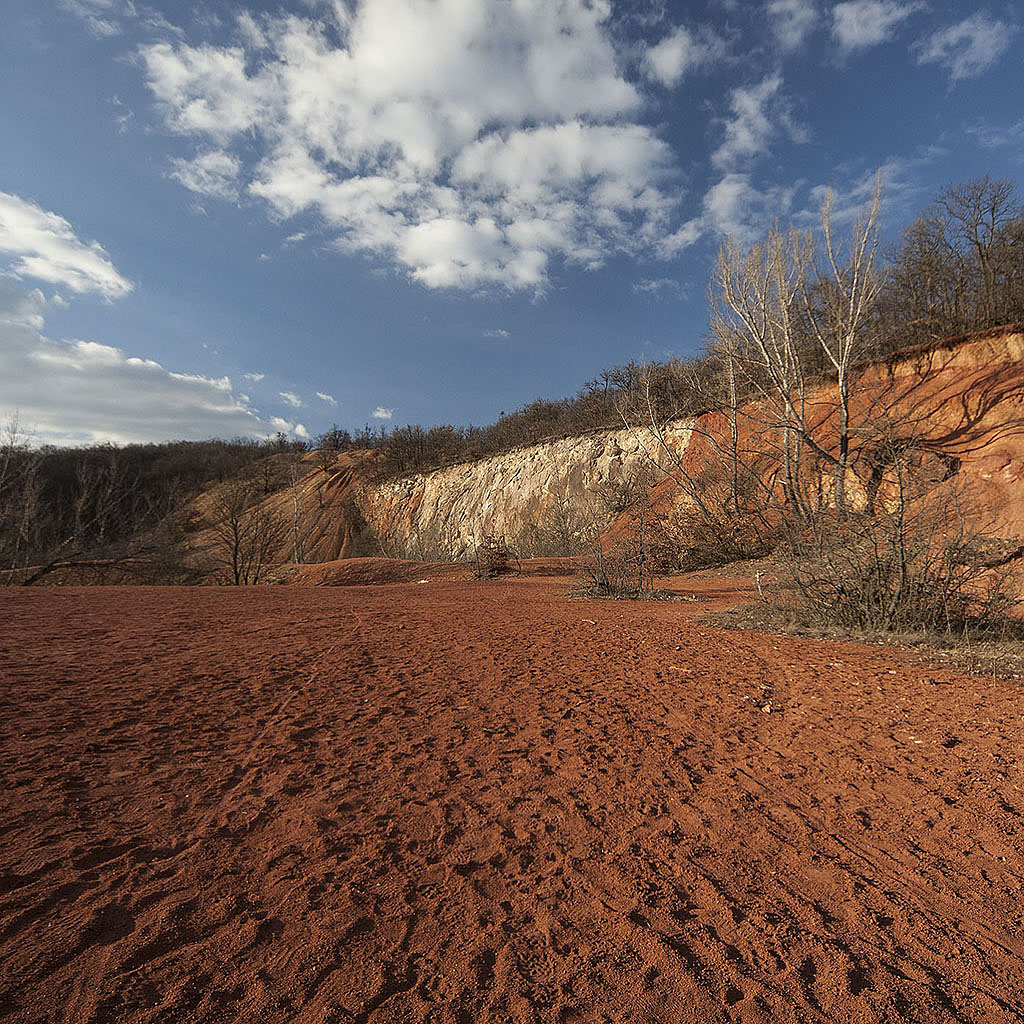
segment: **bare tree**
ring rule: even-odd
[[[18,416],[14,414],[8,418],[0,435],[0,555],[3,567],[9,569],[21,567],[35,546],[38,537],[40,504],[42,489],[40,469],[43,454],[30,448],[26,432],[21,428]]]
[[[835,238],[832,221],[834,194],[829,190],[821,210],[823,253],[820,259],[812,260],[813,276],[801,279],[800,295],[808,329],[826,359],[834,385],[838,435],[834,447],[828,448],[834,459],[834,499],[837,512],[844,516],[847,511],[846,482],[850,464],[851,423],[850,410],[853,382],[852,369],[868,347],[866,335],[881,285],[881,277],[878,266],[879,234],[879,214],[882,186],[879,174],[869,207],[855,223],[845,246]]]
[[[987,176],[946,187],[929,207],[902,232],[899,244],[889,253],[890,264],[878,312],[880,350],[889,351],[933,342],[947,336],[1024,320],[1024,211],[1012,182]]]
[[[283,539],[285,528],[280,518],[261,502],[251,482],[243,480],[228,482],[220,491],[212,512],[214,519],[212,530],[215,541],[212,554],[215,560],[226,572],[230,582],[236,585],[256,585],[263,578],[271,556]]]
[[[864,212],[843,238],[834,229],[834,197],[829,192],[820,210],[820,233],[774,226],[764,239],[746,248],[727,238],[720,249],[710,289],[712,339],[702,361],[644,369],[618,406],[623,421],[633,432],[650,465],[675,482],[692,526],[688,532],[692,550],[682,561],[718,561],[766,554],[784,531],[806,525],[830,507],[840,519],[850,512],[849,477],[868,424],[854,416],[856,367],[868,345],[873,312],[880,285],[878,266],[880,185],[879,181]],[[665,412],[682,407],[709,410],[673,432]],[[665,388],[688,394],[684,401],[664,402]]]
[[[855,367],[867,347],[868,332],[880,286],[878,261],[881,184],[879,179],[869,205],[843,242],[836,235],[833,224],[834,195],[829,191],[821,208],[821,242],[805,231],[773,229],[764,241],[744,251],[728,240],[720,250],[712,285],[712,326],[719,362],[727,368],[730,412],[735,416],[738,372],[751,399],[747,415],[762,419],[758,427],[780,437],[783,498],[788,511],[806,519],[819,505],[807,499],[804,458],[832,470],[832,503],[840,517],[848,512],[847,484],[855,425],[850,421]],[[737,428],[731,418],[732,477],[738,485]],[[808,390],[813,383],[818,395],[809,405]]]

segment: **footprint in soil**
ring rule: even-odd
[[[122,904],[112,903],[100,908],[86,926],[83,938],[83,945],[111,945],[133,932],[136,925],[134,916],[129,908]]]
[[[821,1009],[815,994],[813,988],[817,979],[817,966],[812,956],[807,956],[799,968],[799,974],[806,998],[813,1008]]]

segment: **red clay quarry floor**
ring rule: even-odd
[[[277,1022],[379,1024],[387,1022],[1014,1021],[1024,1020],[1023,696],[1018,686],[920,666],[892,649],[719,630],[700,624],[695,603],[582,602],[565,596],[566,580],[438,582],[346,587],[4,589],[0,629],[0,1020],[7,1022]]]

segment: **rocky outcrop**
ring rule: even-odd
[[[358,503],[382,553],[395,557],[430,559],[469,558],[485,536],[501,540],[522,556],[560,554],[576,546],[583,532],[609,524],[608,507],[601,507],[602,492],[642,472],[658,454],[658,445],[649,432],[619,429],[536,444],[498,456],[370,486],[361,495]],[[854,414],[865,419],[884,409],[922,450],[921,458],[954,467],[981,532],[1005,538],[1024,538],[1024,335],[1018,325],[959,339],[919,352],[909,353],[861,371]],[[711,414],[693,423],[678,422],[666,438],[695,478],[715,455],[701,435],[724,432]],[[808,396],[808,404],[834,408],[827,385]],[[852,471],[847,485],[854,499],[864,483]],[[752,432],[763,419],[755,413],[745,418],[744,434]],[[663,481],[662,496],[679,498],[679,492]],[[754,449],[762,447],[755,437],[742,442]],[[822,483],[827,489],[831,478],[825,473]]]
[[[384,551],[392,557],[458,559],[470,557],[486,536],[503,541],[522,557],[565,553],[568,539],[576,540],[592,525],[605,526],[609,514],[601,506],[603,494],[652,468],[652,460],[659,460],[658,444],[649,432],[619,429],[536,444],[493,457],[406,477],[368,488],[361,501],[362,512]],[[684,450],[691,434],[686,423],[679,422],[665,436],[675,450]]]

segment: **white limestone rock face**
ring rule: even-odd
[[[482,460],[401,478],[368,488],[361,503],[363,514],[387,553],[393,557],[459,559],[471,557],[482,540],[489,536],[506,542],[521,557],[562,553],[567,535],[577,535],[600,515],[600,491],[607,485],[614,485],[647,468],[669,462],[651,431],[619,429],[541,443]],[[665,437],[674,452],[683,452],[690,437],[689,426],[683,422],[671,426]]]

